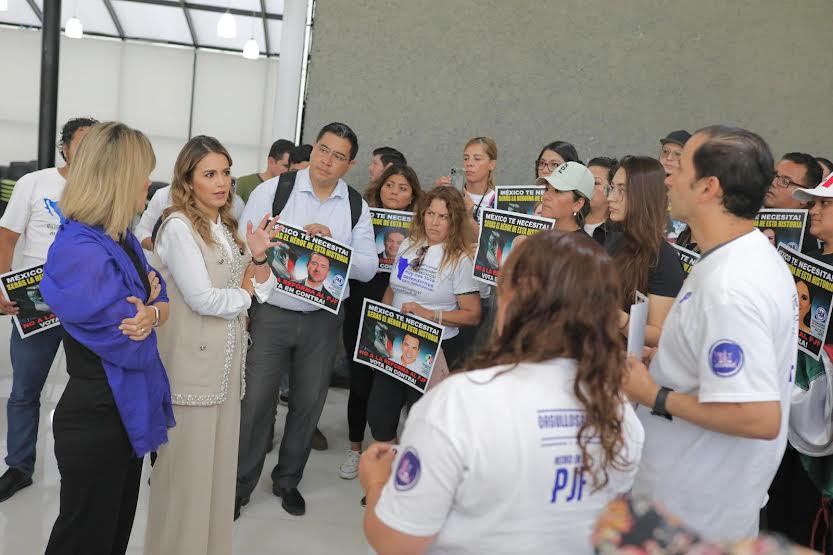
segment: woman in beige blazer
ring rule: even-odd
[[[148,524],[145,541],[145,553],[156,555],[227,555],[231,553],[240,411],[240,401],[245,392],[244,365],[248,339],[246,315],[255,295],[263,301],[276,285],[265,256],[276,220],[266,215],[256,230],[249,224],[245,244],[237,235],[238,224],[232,213],[231,157],[223,146],[213,137],[199,136],[190,140],[182,149],[176,161],[171,189],[171,206],[164,211],[156,236],[152,259],[167,283],[172,313],[165,329],[159,336],[159,351],[168,373],[177,425],[169,434],[169,442],[160,449],[152,474]]]

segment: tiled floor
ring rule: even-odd
[[[319,426],[331,444],[329,450],[324,452],[313,451],[299,489],[307,501],[307,514],[302,517],[289,516],[280,506],[280,500],[272,494],[269,473],[277,460],[277,448],[267,458],[262,478],[249,504],[236,524],[234,540],[234,553],[239,555],[284,554],[367,554],[368,550],[361,527],[362,509],[360,505],[361,491],[357,480],[348,481],[338,478],[338,467],[348,446],[346,416],[347,391],[331,388]],[[53,439],[49,417],[61,395],[67,380],[62,352],[59,352],[43,393],[38,445],[38,459],[34,476],[35,483],[0,505],[0,555],[33,555],[43,552],[59,507],[59,476],[53,452]],[[3,316],[0,320],[0,453],[6,454],[6,420],[5,405],[11,389],[11,368],[8,356],[9,319]],[[128,553],[142,554],[147,509],[149,464],[146,463],[138,507]],[[286,408],[280,407],[275,442],[279,442]],[[0,462],[1,473],[6,466]]]

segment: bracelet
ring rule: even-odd
[[[155,320],[151,327],[155,328],[158,327],[160,324],[161,315],[160,310],[156,305],[150,305],[150,309],[151,308],[154,310],[155,314]]]
[[[438,323],[441,316],[440,313],[442,311],[435,309],[434,311],[434,315],[433,320]]]
[[[674,390],[671,389],[662,385],[657,394],[651,414],[664,417],[670,421],[674,419],[668,411],[666,407],[666,402],[668,394]]]
[[[262,260],[256,260],[253,256],[251,260],[254,265],[259,266],[263,265],[267,262],[268,258],[267,256],[264,256]]]

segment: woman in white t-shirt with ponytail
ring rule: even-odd
[[[549,231],[532,236],[511,253],[498,280],[498,304],[494,335],[478,356],[465,364],[467,371],[450,376],[411,409],[399,446],[374,444],[361,457],[359,475],[368,503],[363,526],[369,543],[381,555],[390,553],[521,554],[557,553],[592,554],[591,533],[599,513],[614,496],[630,489],[638,464],[644,436],[640,422],[620,392],[625,374],[624,344],[618,328],[618,310],[623,300],[617,271],[610,257],[586,234]]]
[[[437,187],[425,194],[418,204],[411,225],[409,237],[401,244],[390,275],[390,281],[382,302],[406,313],[437,322],[444,327],[442,348],[450,369],[459,364],[465,349],[459,335],[461,326],[474,326],[480,321],[481,310],[478,285],[473,278],[473,236],[471,228],[466,225],[466,211],[461,193],[449,187]],[[411,406],[421,395],[417,390],[392,377],[378,373],[374,380],[368,403],[368,421],[373,437],[378,441],[392,442],[395,438],[401,409],[405,405]]]

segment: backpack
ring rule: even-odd
[[[297,172],[292,171],[281,174],[276,190],[272,207],[272,215],[280,214],[285,207],[293,190],[297,175]],[[348,193],[351,215],[351,229],[354,229],[360,218],[362,210],[362,198],[359,192],[348,185]]]

